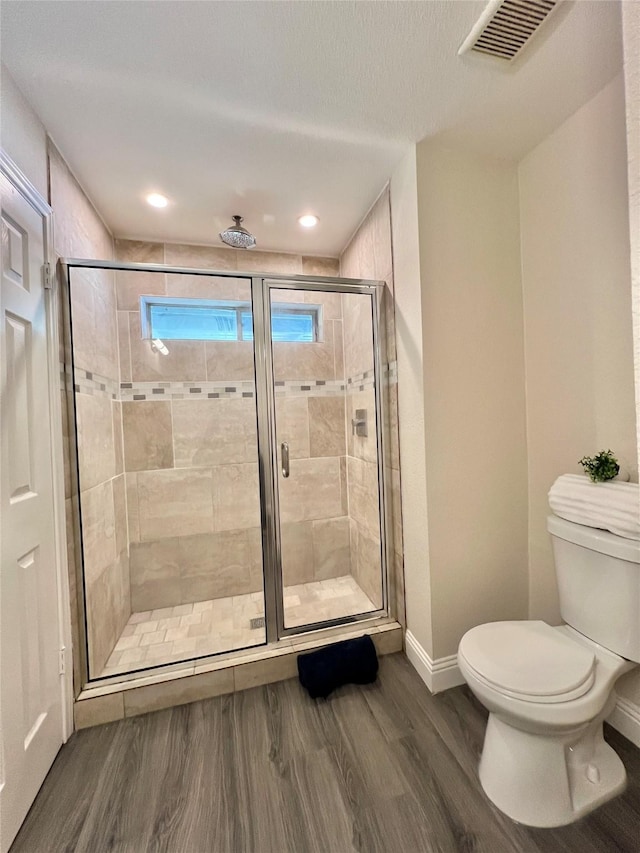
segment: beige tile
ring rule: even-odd
[[[394,552],[393,557],[391,577],[390,604],[390,613],[406,630],[406,610],[405,597],[404,574],[404,559],[402,553]]]
[[[402,515],[400,472],[394,468],[389,471],[391,515],[392,524],[390,533],[392,538],[393,549],[401,553],[403,546]]]
[[[76,410],[78,437],[78,457],[81,492],[89,489],[112,478],[116,473],[111,401],[108,397],[76,393]]]
[[[362,526],[366,528],[373,537],[380,538],[378,472],[377,464],[347,456],[347,466],[349,501],[349,515]]]
[[[286,523],[343,516],[340,474],[340,460],[337,456],[307,459],[292,459],[290,466],[290,477],[286,479],[280,478],[279,484],[281,521]]]
[[[127,717],[193,702],[232,692],[234,688],[233,670],[229,668],[190,676],[161,684],[150,685],[126,691],[124,698],[124,710]]]
[[[205,345],[207,377],[208,381],[227,381],[232,383],[236,381],[255,381],[254,364],[254,347],[252,341],[206,341]]]
[[[291,397],[282,395],[276,397],[275,403],[276,409],[276,425],[278,445],[284,442],[288,442],[290,459],[303,458],[308,458],[310,446],[308,407],[307,397]]]
[[[108,481],[82,493],[80,499],[81,503],[85,578],[89,584],[94,581],[104,570],[108,566],[114,563],[116,558],[116,545],[114,507],[112,483]]]
[[[166,275],[162,272],[152,272],[136,270],[116,271],[117,309],[127,311],[140,311],[140,296],[164,296],[166,292]]]
[[[351,519],[350,524],[351,566],[353,576],[360,587],[377,609],[381,608],[382,604],[381,548],[379,539],[372,537],[369,531]]]
[[[68,409],[68,399],[66,390],[60,389],[60,397],[62,429],[63,451],[64,477],[64,487],[65,499],[70,498],[72,491],[71,464],[71,439],[69,426]]]
[[[373,369],[373,349],[371,299],[368,295],[347,293],[342,295],[343,321],[344,327],[343,331],[345,370],[348,377]]]
[[[276,380],[325,380],[335,378],[334,369],[333,323],[327,322],[324,326],[324,340],[320,342],[306,343],[284,342],[273,342],[273,354],[274,376]]]
[[[385,398],[386,403],[385,412],[385,428],[387,432],[387,445],[388,449],[387,460],[387,464],[398,471],[400,467],[399,454],[398,408],[398,403],[397,384],[387,386]]]
[[[294,653],[243,664],[233,667],[235,691],[239,691],[262,685],[292,678],[297,676],[297,668],[296,657]]]
[[[131,361],[130,333],[129,328],[129,312],[121,311],[117,311],[118,344],[120,375],[119,377],[121,382],[128,382],[132,381]]]
[[[340,457],[339,466],[340,485],[341,507],[341,516],[348,515],[349,510],[348,489],[347,464],[347,457]]]
[[[212,300],[226,300],[251,304],[251,278],[221,277],[202,275],[176,274],[167,274],[167,295],[173,297]]]
[[[349,521],[347,517],[314,521],[312,524],[314,579],[319,580],[341,576],[349,574],[351,570],[350,535]]]
[[[123,444],[122,421],[122,403],[111,400],[113,432],[115,467],[115,474],[118,475],[124,473],[124,457]]]
[[[181,603],[202,602],[207,600],[244,594],[259,590],[262,586],[261,565],[255,565],[256,553],[254,546],[252,531],[234,530],[197,536],[183,537],[179,540],[180,548]]]
[[[96,578],[86,582],[87,635],[90,677],[94,678],[100,674],[114,648],[128,617],[124,610],[126,603],[122,598],[121,577],[116,560]]]
[[[164,246],[160,243],[122,239],[116,239],[114,244],[115,256],[117,260],[130,263],[160,264],[165,263],[164,254]]]
[[[175,469],[141,472],[137,473],[138,491],[138,503],[141,541],[148,541],[181,535],[210,532],[213,528],[212,479],[211,469]],[[234,506],[245,499],[243,494],[238,495],[218,486],[218,500],[228,500],[227,513],[233,513]],[[256,466],[254,500],[257,493],[257,466]],[[251,466],[224,466],[228,469]],[[242,492],[239,482],[234,485]],[[215,469],[218,481],[217,472],[223,469]],[[239,523],[240,527],[249,526]]]
[[[328,291],[304,291],[304,302],[307,304],[316,305],[321,307],[321,323],[327,323],[333,320],[342,320],[342,302],[341,293]]]
[[[212,469],[211,474],[213,506],[213,531],[220,531],[260,527],[260,503],[257,462],[244,464],[233,464],[218,466]]]
[[[204,466],[248,462],[257,462],[257,432],[255,398],[239,398],[173,401],[173,432],[176,467]]]
[[[128,549],[128,537],[127,516],[125,480],[124,475],[120,475],[112,481],[114,512],[115,540],[116,553],[119,554]]]
[[[278,288],[274,288],[270,289],[270,297],[272,303],[286,303],[299,304],[305,302],[305,292],[302,290]]]
[[[165,342],[169,352],[166,356],[152,348],[150,340],[142,339],[139,313],[129,312],[132,377],[132,381],[189,381],[204,380],[206,376],[205,355],[205,346],[203,341],[186,341],[174,340]]]
[[[345,365],[344,358],[343,325],[343,321],[331,321],[333,326],[334,350],[334,374],[336,379],[346,381]]]
[[[174,462],[173,455],[171,402],[167,401],[160,402],[152,401],[123,402],[122,407],[125,467],[127,471],[136,471],[153,470],[173,467]]]
[[[119,375],[114,275],[112,271],[75,268],[71,270],[70,279],[73,330],[74,362],[75,366],[112,379],[117,379]]]
[[[308,397],[309,433],[310,456],[317,457],[340,456],[345,455],[345,400],[343,396],[335,397]]]
[[[302,256],[302,275],[335,277],[339,277],[339,259],[327,257]]]
[[[368,218],[371,231],[371,239],[373,250],[374,266],[373,275],[377,280],[388,281],[391,276],[392,264],[391,216],[389,192],[385,192],[376,203]]]
[[[251,251],[239,251],[237,257],[237,270],[242,271],[259,272],[288,275],[300,274],[302,270],[302,259],[300,255],[271,252]]]
[[[314,580],[314,561],[312,523],[308,522],[281,523],[281,550],[283,585],[288,586]]]
[[[371,635],[378,655],[383,655],[403,651],[403,632],[401,626],[394,626],[384,630],[379,629]]]
[[[176,537],[152,542],[135,543],[131,545],[130,558],[131,596],[132,609],[139,612],[172,606],[180,603],[181,588],[180,583],[181,555],[180,539]]]
[[[76,730],[119,720],[124,718],[124,702],[122,693],[113,693],[103,696],[79,701],[74,703],[74,721]]]
[[[164,248],[165,252],[165,261],[167,265],[184,267],[196,269],[233,270],[237,268],[236,257],[236,250],[228,249],[222,247],[167,243]]]
[[[129,543],[140,542],[140,530],[138,500],[138,494],[137,473],[125,473],[125,479]]]

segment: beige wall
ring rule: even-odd
[[[455,654],[461,635],[475,624],[494,620],[524,618],[527,614],[526,496],[526,450],[522,309],[519,248],[517,175],[513,165],[481,158],[426,141],[417,148],[418,204],[423,317],[427,491],[434,657]]]
[[[622,3],[624,59],[624,75],[626,99],[626,122],[628,165],[629,223],[631,258],[633,341],[635,379],[636,433],[637,455],[640,464],[640,3]],[[631,672],[617,683],[617,693],[637,706],[636,714],[640,716],[640,672]],[[634,740],[639,743],[640,734]]]
[[[122,456],[121,407],[114,397],[119,379],[114,276],[110,272],[76,270],[71,276],[71,299],[74,336],[74,357],[78,387],[75,397],[78,445],[79,496],[84,538],[84,565],[90,670],[95,674],[101,671],[130,614],[129,567],[125,489]],[[55,147],[49,143],[50,202],[55,214],[54,245],[57,256],[110,259],[114,256],[112,237]],[[67,477],[67,502],[68,528],[71,536],[74,500],[72,477]],[[70,558],[73,621],[77,614],[75,566]],[[93,382],[84,382],[87,372],[93,377]],[[77,629],[74,625],[75,644],[79,643]],[[64,360],[70,370],[69,350]],[[68,444],[67,458],[74,457]]]
[[[399,433],[399,459],[402,471],[401,514],[405,588],[406,624],[422,648],[433,658],[431,603],[431,584],[428,547],[425,421],[422,296],[420,270],[416,149],[412,148],[395,170],[391,180],[390,191],[392,230],[395,311],[398,373],[397,396],[397,421]]]
[[[5,65],[0,64],[0,146],[11,158],[45,199],[48,199],[46,133],[45,128],[22,95]]]
[[[556,624],[561,621],[552,551],[546,527],[548,490],[556,477],[565,472],[580,473],[579,458],[610,447],[637,481],[636,423],[634,398],[625,125],[623,80],[619,76],[524,158],[519,167],[521,233],[525,331],[529,504],[530,615]]]

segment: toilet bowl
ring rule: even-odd
[[[513,819],[530,826],[551,827],[571,823],[621,792],[627,783],[623,763],[603,737],[603,721],[616,705],[615,682],[640,662],[640,543],[550,516],[547,527],[551,533],[558,580],[562,616],[569,624],[557,627],[535,620],[486,623],[471,629],[462,638],[458,652],[458,666],[473,693],[490,712],[478,775],[484,790],[497,807]]]
[[[459,644],[458,665],[470,688],[490,713],[479,771],[480,781],[489,798],[507,815],[517,821],[531,826],[548,827],[563,825],[574,821],[622,791],[626,781],[624,766],[615,752],[603,739],[602,723],[615,704],[614,684],[621,675],[633,668],[634,664],[610,652],[566,626],[554,628],[540,621],[489,623],[470,630]]]

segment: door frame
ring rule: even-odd
[[[66,742],[73,731],[73,679],[69,578],[67,562],[67,552],[64,477],[64,463],[59,352],[59,334],[58,319],[60,307],[55,275],[55,256],[53,244],[54,211],[37,189],[6,152],[0,148],[0,172],[42,218],[44,235],[44,262],[49,265],[51,286],[44,289],[46,309],[48,385],[50,418],[49,433],[51,442],[52,468],[51,472],[54,516],[55,560],[59,633],[60,683],[62,710],[62,742]]]
[[[63,257],[58,259],[59,276],[66,299],[65,335],[70,335],[73,344],[70,292],[70,270],[75,268],[184,274],[207,277],[246,279],[250,284],[255,329],[261,322],[264,333],[254,335],[254,363],[256,380],[259,374],[267,380],[263,383],[256,382],[256,406],[266,633],[265,643],[255,648],[310,631],[363,622],[388,615],[391,604],[389,599],[390,543],[390,509],[388,497],[391,493],[386,470],[387,446],[383,365],[387,363],[386,338],[383,328],[383,281],[340,277],[292,275],[245,271],[195,268],[163,264],[153,264]],[[372,325],[376,390],[376,417],[378,436],[378,474],[380,514],[382,590],[383,602],[380,610],[288,629],[284,627],[279,517],[275,447],[275,401],[270,333],[270,309],[268,295],[270,287],[367,294],[372,298]],[[75,566],[80,642],[81,648],[76,651],[80,665],[82,689],[99,685],[114,685],[157,673],[172,673],[191,666],[190,659],[105,678],[90,677],[87,652],[87,618],[84,583],[81,509],[78,500],[73,512],[73,525],[80,547],[76,548]],[[78,477],[77,456],[77,431],[75,427],[75,402],[73,390],[73,352],[70,353],[71,375],[66,377],[68,402],[72,480]]]
[[[383,284],[379,282],[291,276],[266,275],[258,277],[254,274],[252,285],[254,329],[262,328],[262,334],[253,336],[256,352],[256,371],[262,370],[265,381],[262,390],[256,385],[259,431],[259,455],[263,521],[263,565],[265,576],[265,618],[268,643],[304,634],[310,631],[336,627],[386,615],[389,611],[388,554],[388,503],[386,499],[385,465],[386,451],[384,420],[383,365],[386,361],[384,346],[385,335],[381,331]],[[271,290],[361,294],[371,298],[373,356],[377,447],[378,491],[380,533],[380,560],[382,603],[380,609],[363,614],[349,615],[287,628],[285,624],[279,491],[277,425],[275,397],[275,379],[271,332]]]

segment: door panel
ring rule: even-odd
[[[5,853],[27,812],[62,743],[62,697],[59,672],[59,623],[55,549],[45,295],[41,277],[44,258],[43,219],[2,175],[0,187],[2,204],[1,313],[2,344],[1,547],[2,569],[0,591],[1,628],[0,649],[2,674],[0,692],[0,852]]]
[[[343,292],[306,288],[292,289],[272,286],[269,290],[274,387],[280,556],[282,579],[282,608],[285,630],[311,624],[331,622],[381,610],[384,606],[379,477],[379,430],[375,380],[373,292]]]

